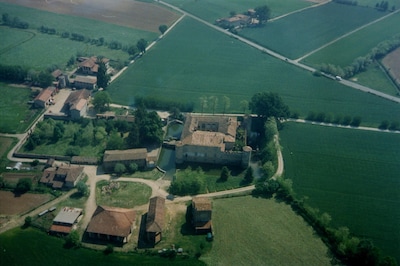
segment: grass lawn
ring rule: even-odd
[[[364,124],[373,124],[377,125],[384,120],[394,120],[400,109],[399,105],[380,98],[345,87],[336,82],[323,78],[318,78],[307,72],[275,59],[236,40],[211,29],[187,17],[180,23],[154,47],[132,65],[116,80],[107,89],[114,102],[126,105],[134,104],[135,96],[150,96],[161,99],[195,103],[195,111],[200,112],[201,108],[199,98],[203,96],[217,96],[221,100],[223,95],[229,96],[231,103],[231,107],[228,112],[242,112],[239,101],[248,100],[257,92],[268,91],[278,93],[289,106],[291,110],[299,112],[301,116],[306,116],[311,111],[356,116],[361,116]],[[216,107],[216,112],[222,112],[223,107],[221,103]],[[205,112],[212,113],[209,107]]]
[[[298,58],[303,55],[339,37],[344,34],[378,18],[386,14],[371,8],[365,8],[334,3],[330,3],[316,8],[311,8],[270,23],[267,23],[265,27],[261,28],[247,28],[240,32],[240,34],[292,59]]]
[[[224,17],[229,17],[231,11],[235,11],[238,14],[246,12],[249,9],[267,4],[271,11],[271,17],[275,17],[312,5],[312,3],[306,1],[288,0],[284,1],[276,0],[269,0],[268,2],[260,0],[249,0],[245,1],[241,0],[206,0],[198,1],[176,0],[166,0],[165,2],[172,4],[203,19],[213,23],[216,19]]]
[[[7,154],[11,148],[12,147],[17,143],[17,139],[13,138],[4,137],[0,137],[0,167],[4,167],[7,162],[8,162],[7,155]]]
[[[103,191],[103,187],[109,186],[110,182],[108,181],[99,181],[96,186],[96,197],[97,205],[103,205],[112,207],[131,208],[145,204],[148,202],[151,195],[151,188],[144,184],[131,182],[123,182],[115,181],[119,184],[119,188],[115,189],[111,189],[109,193]]]
[[[371,25],[346,37],[311,55],[302,60],[303,63],[315,66],[322,63],[338,65],[338,66],[345,67],[349,65],[358,57],[365,56],[382,41],[390,40],[395,35],[399,33],[398,28],[394,25],[400,25],[400,13],[397,13],[377,23]]]
[[[2,265],[57,265],[61,266],[66,265],[94,265],[98,266],[105,265],[204,265],[204,263],[194,259],[182,259],[178,257],[174,260],[164,259],[157,256],[149,256],[132,253],[113,253],[109,255],[104,255],[103,251],[97,251],[84,248],[74,249],[67,249],[63,248],[64,240],[60,238],[50,236],[46,233],[35,229],[29,228],[23,230],[19,228],[15,228],[0,235],[0,249],[2,253],[1,259]]]
[[[31,100],[31,89],[25,88],[15,87],[4,83],[0,83],[0,92],[2,96],[0,99],[0,112],[1,116],[0,121],[0,133],[20,133],[24,132],[27,128],[41,112],[43,109],[33,109],[30,104],[27,104],[27,101]]]
[[[400,243],[400,211],[398,207],[400,200],[399,188],[400,180],[398,173],[400,173],[400,134],[387,133],[324,127],[306,124],[286,123],[280,134],[280,143],[283,147],[283,155],[285,163],[285,177],[293,180],[293,188],[299,197],[308,196],[310,206],[317,208],[322,212],[330,213],[333,226],[347,226],[354,235],[369,238],[388,255],[395,256],[400,262],[400,251],[398,243]]]
[[[279,203],[273,199],[254,198],[250,196],[213,200],[213,218],[214,238],[212,251],[200,258],[209,265],[323,265],[330,265],[330,259],[327,254],[328,250],[322,240],[316,236],[312,228],[286,204],[281,202]]]

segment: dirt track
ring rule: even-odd
[[[1,2],[5,2],[60,14],[73,15],[106,22],[123,26],[149,31],[158,32],[159,25],[165,24],[169,26],[180,17],[178,14],[154,4],[147,3],[130,0],[45,0],[1,0]]]

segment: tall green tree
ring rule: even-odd
[[[253,169],[249,166],[246,171],[244,178],[245,182],[247,183],[251,183],[253,181],[254,177],[253,173]]]
[[[270,17],[270,9],[267,5],[263,5],[255,8],[255,14],[259,21],[259,25],[260,24],[264,23],[268,21]]]
[[[111,99],[109,95],[106,91],[100,91],[96,93],[93,98],[92,103],[94,105],[94,109],[98,112],[103,112],[109,110],[109,106],[111,102]]]
[[[230,175],[230,171],[229,170],[226,166],[223,166],[221,171],[220,178],[221,181],[226,182],[228,179]]]
[[[223,110],[223,114],[225,114],[227,112],[230,107],[230,98],[226,96],[223,96],[222,98]]]
[[[168,26],[164,24],[159,26],[159,30],[161,33],[162,34],[163,34],[167,31],[168,27]]]
[[[137,43],[137,47],[140,52],[145,53],[146,51],[147,46],[147,42],[146,40],[142,38],[143,39],[140,39]]]
[[[97,79],[97,84],[98,88],[101,88],[106,89],[108,86],[111,78],[109,74],[107,74],[107,67],[105,63],[100,59],[97,62],[98,66]]]
[[[283,118],[287,118],[290,114],[289,107],[284,103],[282,99],[278,94],[270,92],[261,92],[255,94],[251,99],[250,105],[250,109],[260,117],[266,118],[270,117]]]

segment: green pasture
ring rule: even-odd
[[[397,96],[399,92],[395,84],[391,80],[383,69],[379,64],[373,63],[368,69],[367,71],[359,73],[352,78],[351,80],[361,84],[382,92],[390,95]],[[400,120],[400,118],[397,119]]]
[[[398,25],[400,25],[400,13],[397,13],[369,26],[346,37],[311,55],[305,58],[302,62],[309,65],[316,66],[323,63],[337,65],[343,67],[350,65],[357,57],[368,55],[367,54],[382,41],[390,40],[395,35],[399,33]]]
[[[135,96],[149,96],[165,100],[184,102],[195,102],[195,112],[201,112],[200,97],[207,96],[218,96],[220,104],[223,95],[229,96],[231,104],[228,112],[243,112],[240,104],[242,100],[250,100],[253,95],[258,92],[267,91],[278,93],[289,106],[291,110],[299,112],[301,116],[306,116],[311,111],[362,117],[363,124],[371,124],[378,125],[383,120],[395,120],[400,109],[399,105],[380,98],[345,87],[334,81],[319,77],[315,77],[310,73],[273,58],[230,37],[213,30],[187,17],[141,58],[132,65],[116,80],[107,89],[114,102],[125,105],[133,105]],[[218,103],[215,112],[223,112],[223,106]],[[212,108],[205,108],[203,112],[212,113]]]
[[[24,42],[28,41],[35,36],[35,34],[31,32],[22,30],[18,30],[11,28],[3,26],[0,26],[0,31],[2,38],[2,40],[0,44],[0,55],[17,46]]]
[[[42,109],[35,109],[31,108],[31,104],[26,103],[30,100],[32,100],[31,95],[31,89],[25,88],[17,87],[3,83],[0,83],[0,94],[2,95],[0,98],[0,133],[20,133],[24,132],[27,128],[37,117],[41,113]]]
[[[299,216],[294,213],[290,206],[282,202],[278,202],[273,199],[254,198],[250,196],[213,200],[213,220],[214,238],[212,251],[200,259],[210,265],[330,265],[330,259],[328,255],[328,248],[315,233],[312,228]]]
[[[176,0],[166,0],[165,2],[169,3],[180,8],[209,22],[213,23],[216,19],[224,17],[229,17],[231,11],[235,11],[238,14],[246,12],[249,9],[264,5],[267,5],[271,11],[271,17],[275,17],[303,8],[312,5],[312,2],[293,0],[288,0],[284,1],[276,0],[271,0],[267,1],[263,0],[250,0],[246,1],[240,0],[206,0],[198,1]]]
[[[104,206],[116,207],[127,208],[131,208],[145,204],[148,202],[152,192],[150,187],[144,184],[133,182],[123,182],[115,181],[119,183],[119,188],[110,190],[110,193],[104,192],[102,187],[107,187],[110,182],[108,181],[101,181],[96,184],[96,197],[97,205]]]
[[[399,188],[400,184],[399,174],[400,170],[400,134],[337,128],[295,123],[284,123],[284,129],[280,132],[280,136],[285,166],[285,177],[293,180],[293,187],[299,198],[307,197],[309,206],[319,209],[321,213],[326,212],[330,214],[332,218],[331,224],[337,227],[346,226],[357,236],[372,239],[376,246],[380,247],[386,255],[394,256],[399,262],[400,225],[400,211],[398,207],[400,200]]]
[[[375,7],[376,4],[381,2],[382,1],[372,0],[359,0],[358,2],[357,0],[358,6]],[[396,9],[400,8],[400,0],[390,0],[386,1],[389,3],[389,9],[393,8],[391,7],[394,6],[395,6]]]
[[[62,67],[66,65],[71,56],[75,56],[79,53],[86,55],[101,55],[114,60],[126,61],[129,57],[127,53],[120,50],[111,50],[104,46],[91,45],[88,43],[73,41],[69,39],[65,39],[55,35],[49,35],[40,33],[33,30],[29,31],[0,27],[0,34],[7,36],[11,35],[8,39],[21,39],[27,37],[28,32],[34,36],[27,41],[23,42],[16,42],[14,46],[8,45],[0,55],[2,59],[2,64],[9,65],[19,65],[36,69],[45,69],[50,66],[55,65]]]
[[[269,48],[290,58],[294,59],[314,50],[347,33],[386,14],[371,8],[368,8],[332,3],[305,10],[266,24],[263,28],[244,28],[239,34]]]
[[[31,228],[24,229],[16,228],[0,235],[0,248],[2,252],[1,261],[3,265],[57,265],[61,266],[66,265],[94,265],[98,266],[105,265],[194,265],[203,265],[205,264],[195,259],[177,257],[173,260],[166,259],[155,256],[143,255],[132,252],[126,253],[121,253],[115,252],[106,256],[102,250],[91,250],[86,248],[72,249],[63,248],[65,241],[61,238],[50,236],[47,233]]]

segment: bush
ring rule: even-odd
[[[29,178],[22,178],[21,180],[20,178],[16,186],[15,191],[16,193],[20,193],[21,194],[25,193],[30,190],[31,190],[32,186],[32,180]]]
[[[67,248],[76,248],[80,247],[81,244],[80,239],[79,233],[75,230],[72,230],[69,235],[65,238],[65,242],[64,247]]]
[[[106,256],[107,255],[113,253],[114,249],[114,246],[110,244],[109,243],[103,252]]]

